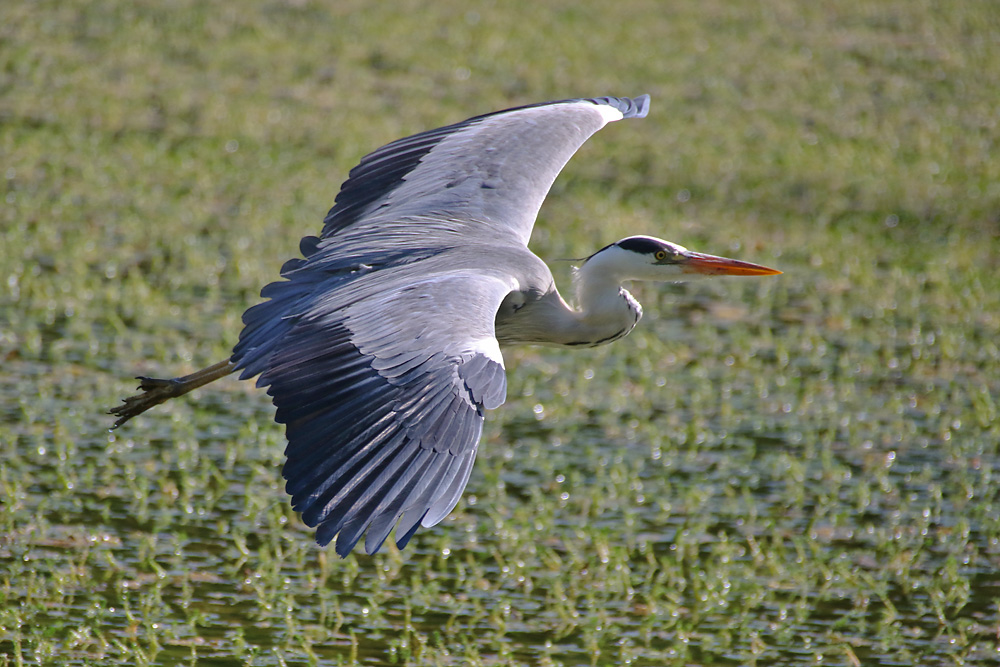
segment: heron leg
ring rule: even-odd
[[[167,400],[180,396],[236,371],[235,364],[227,359],[195,372],[189,375],[171,379],[162,379],[139,376],[141,393],[123,399],[123,404],[113,408],[108,412],[118,417],[111,429],[117,428],[132,418]]]

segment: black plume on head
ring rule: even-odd
[[[623,249],[634,252],[644,254],[653,254],[664,249],[662,243],[654,239],[647,237],[636,236],[627,238],[620,241],[615,244]]]

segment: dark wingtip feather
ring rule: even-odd
[[[321,524],[316,528],[315,539],[316,543],[321,547],[327,547],[337,534],[336,531],[332,530],[333,526],[326,524]],[[346,553],[340,553],[339,548],[337,552],[341,557],[345,557],[350,550],[349,548]]]
[[[410,525],[405,528],[405,531],[401,537],[398,532],[405,527],[404,526],[407,522],[407,517],[404,516],[402,521],[397,526],[396,544],[399,549],[405,548],[408,543],[420,526],[423,518],[426,514],[426,511],[420,515]]]
[[[650,101],[650,97],[647,93],[634,98],[620,97],[606,97],[592,98],[587,100],[596,104],[601,104],[613,107],[622,113],[624,118],[641,118],[646,117],[649,109]]]

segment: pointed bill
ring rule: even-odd
[[[760,276],[781,274],[781,271],[753,263],[717,256],[688,251],[684,259],[679,262],[683,268],[683,272],[691,274],[719,275]]]

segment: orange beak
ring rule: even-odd
[[[678,262],[682,267],[683,273],[689,273],[711,275],[728,275],[751,276],[779,275],[782,271],[743,261],[689,251],[685,254],[686,258]]]

